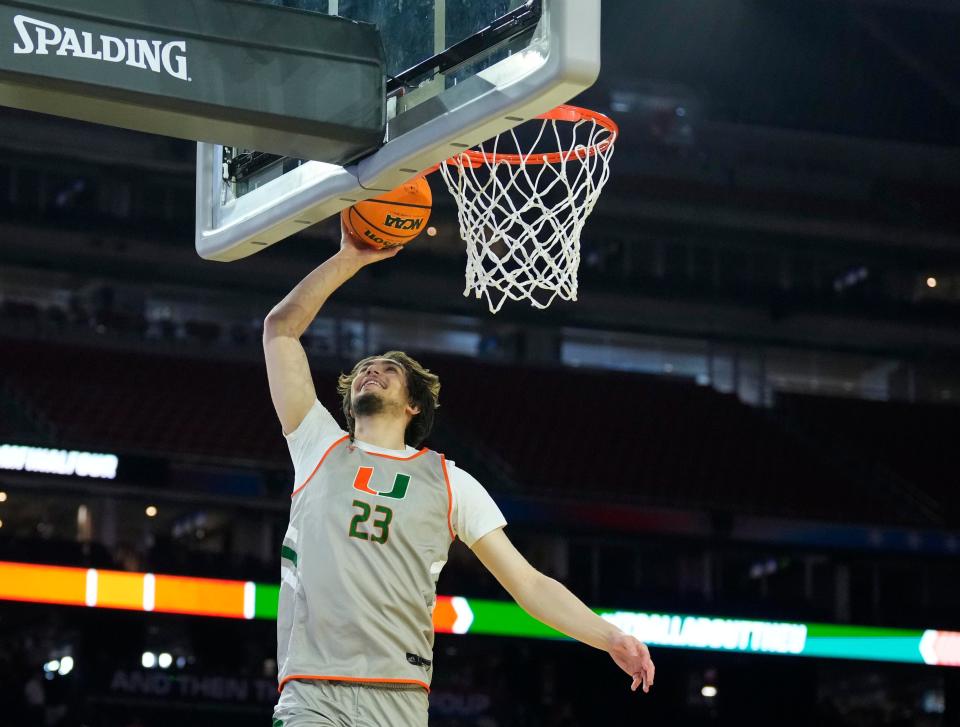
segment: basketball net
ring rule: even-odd
[[[535,308],[546,309],[557,297],[574,302],[577,298],[581,231],[611,173],[609,166],[619,129],[613,121],[602,114],[570,106],[563,106],[500,135],[439,165],[447,187],[457,200],[460,232],[467,245],[467,259],[465,296],[486,297],[491,314],[498,312],[506,300],[529,301]]]

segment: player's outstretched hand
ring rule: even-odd
[[[341,236],[340,254],[354,260],[358,265],[363,266],[393,257],[401,250],[402,246],[379,249],[358,240],[354,237],[341,220]]]
[[[648,647],[633,636],[621,633],[614,637],[610,642],[609,653],[617,665],[625,672],[633,678],[631,690],[635,692],[640,685],[646,694],[653,685],[655,669]]]

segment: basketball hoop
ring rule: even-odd
[[[536,308],[545,309],[557,298],[576,301],[581,231],[610,175],[609,164],[620,128],[605,115],[582,108],[564,105],[491,139],[475,149],[465,151],[439,165],[441,174],[457,202],[461,236],[467,242],[466,297],[472,290],[476,298],[486,297],[490,311],[495,314],[507,299],[530,302]]]

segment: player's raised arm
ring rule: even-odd
[[[655,669],[647,646],[634,637],[624,633],[592,611],[562,584],[536,570],[516,549],[501,528],[497,528],[475,542],[472,549],[484,565],[524,610],[536,619],[573,638],[607,652],[618,666],[631,677],[631,688],[634,692],[640,687],[647,693],[653,684]]]
[[[308,275],[281,301],[268,314],[264,322],[263,343],[271,397],[284,433],[288,434],[297,428],[314,403],[316,395],[305,352],[299,340],[330,295],[366,265],[395,256],[400,248],[377,250],[356,240],[343,228],[340,250]]]

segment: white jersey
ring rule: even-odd
[[[460,485],[468,477],[466,499],[461,486],[455,515],[452,468],[443,456],[429,450],[371,451],[337,428],[329,414],[317,402],[300,426],[288,438],[297,473],[288,527],[281,553],[282,580],[278,616],[278,664],[281,689],[289,680],[337,680],[428,688],[432,677],[433,613],[436,597],[436,582],[457,528],[473,543],[489,531],[505,524],[502,514],[479,483],[461,470]],[[488,505],[478,516],[471,504],[477,501]]]
[[[499,508],[481,483],[450,460],[446,461],[453,499],[451,518],[454,534],[470,548],[479,539],[496,528],[504,527],[507,523]],[[332,443],[347,434],[318,400],[295,431],[285,435],[295,471],[295,486],[302,484],[310,474],[323,454]],[[409,456],[416,453],[416,449],[408,446],[403,450],[395,450],[378,447],[356,440],[357,447],[369,452],[393,456]]]

